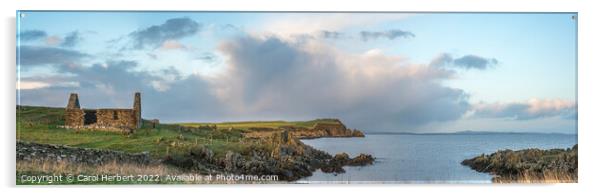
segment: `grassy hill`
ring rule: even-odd
[[[292,122],[282,121],[256,121],[209,123],[189,123],[161,124],[155,128],[149,127],[150,123],[143,123],[143,127],[128,135],[114,132],[96,131],[79,131],[60,128],[64,123],[64,108],[59,108],[32,106],[17,106],[17,140],[46,144],[55,144],[66,145],[74,147],[93,148],[122,151],[131,153],[148,152],[153,156],[159,158],[185,153],[192,149],[202,146],[209,148],[218,156],[223,155],[228,151],[241,152],[251,148],[265,148],[261,142],[243,137],[243,132],[248,132],[250,128],[277,128],[283,126],[303,127],[310,128],[316,123],[341,123],[336,119],[319,119],[308,121],[296,121]],[[209,127],[214,125],[217,129]]]
[[[64,123],[64,108],[39,107],[35,106],[17,106],[17,140],[46,144],[57,144],[75,147],[106,149],[135,153],[148,151],[153,156],[159,158],[169,155],[176,155],[180,153],[186,153],[193,148],[204,146],[214,151],[218,157],[229,150],[239,152],[252,147],[261,147],[261,143],[243,138],[242,133],[244,128],[260,125],[270,124],[276,126],[273,122],[262,122],[220,123],[217,130],[211,129],[195,128],[190,126],[206,125],[208,123],[187,123],[183,126],[176,124],[161,124],[155,128],[145,126],[128,135],[114,132],[96,131],[79,131],[60,128]],[[311,121],[290,123],[278,121],[283,125],[306,124],[311,124]]]
[[[309,128],[313,127],[315,123],[336,124],[341,123],[336,119],[315,119],[317,120],[305,121],[251,121],[231,122],[209,123],[176,123],[179,125],[188,127],[211,126],[215,125],[219,129],[225,129],[230,128],[246,130],[250,128],[274,128],[291,126],[294,127],[300,127]]]

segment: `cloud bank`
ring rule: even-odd
[[[570,119],[577,119],[576,108],[576,104],[573,102],[564,100],[544,99],[532,99],[526,102],[504,103],[485,104],[481,103],[474,106],[474,116],[484,118],[503,118],[519,120],[527,120],[550,117],[560,117]]]
[[[461,117],[469,107],[467,94],[461,90],[443,86],[439,81],[451,78],[454,72],[436,67],[412,64],[399,57],[386,55],[373,51],[358,55],[343,52],[316,41],[298,43],[285,41],[276,37],[259,38],[250,36],[223,43],[220,47],[220,51],[229,57],[228,70],[216,85],[216,93],[221,100],[236,110],[237,114],[258,115],[274,118],[281,116],[289,116],[294,118],[333,117],[341,118],[355,127],[372,129],[400,127],[410,128],[431,122],[455,120]]]
[[[38,46],[22,45],[19,48],[19,64],[25,67],[31,66],[35,66],[49,64],[71,64],[79,62],[83,59],[92,56],[75,50],[64,49],[55,47]]]
[[[21,89],[22,103],[45,101],[44,105],[62,106],[69,92],[76,91],[81,94],[83,104],[88,108],[113,104],[129,108],[131,92],[142,91],[146,104],[144,115],[170,121],[196,121],[238,119],[292,119],[303,120],[324,117],[339,117],[353,127],[364,129],[387,129],[412,128],[432,122],[451,121],[460,118],[470,107],[467,101],[468,95],[462,90],[444,86],[439,82],[453,77],[453,71],[427,65],[413,64],[398,56],[389,56],[377,51],[368,51],[362,54],[347,53],[317,41],[291,42],[275,37],[264,37],[244,36],[233,40],[224,41],[219,47],[219,52],[227,57],[227,70],[212,79],[195,75],[184,76],[175,69],[168,69],[158,72],[151,72],[138,69],[137,61],[113,60],[86,66],[65,63],[71,60],[76,60],[84,55],[69,50],[52,48],[25,48],[38,54],[59,53],[60,58],[35,58],[28,56],[26,64],[51,64],[65,76],[57,78],[23,78],[32,84],[32,89]],[[35,81],[50,84],[74,84],[70,85],[41,85]]]

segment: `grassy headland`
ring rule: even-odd
[[[109,150],[130,153],[149,153],[152,158],[160,160],[162,165],[152,167],[159,168],[177,173],[197,173],[202,174],[223,173],[269,175],[276,175],[281,176],[280,180],[293,180],[310,175],[313,170],[327,167],[333,157],[324,152],[316,150],[298,141],[298,137],[358,136],[361,132],[354,130],[348,130],[338,119],[320,119],[309,121],[288,122],[284,121],[271,121],[263,122],[259,121],[239,122],[160,124],[152,128],[150,122],[145,120],[142,127],[134,132],[128,134],[95,130],[80,130],[66,129],[61,127],[64,123],[64,108],[39,107],[35,106],[17,106],[17,140],[30,143],[60,145],[78,148],[85,148]],[[53,163],[46,160],[38,160],[28,161],[18,160],[17,173],[38,173],[43,174],[48,172],[35,166],[41,163],[45,165]],[[97,167],[68,163],[63,163],[58,166],[49,168],[64,168],[73,172],[81,172],[77,168]],[[354,161],[371,163],[373,158],[364,156]],[[322,127],[334,126],[337,131],[323,130]],[[90,174],[91,170],[84,170]],[[348,162],[354,162],[349,158]],[[145,168],[150,166],[141,166]]]
[[[231,128],[244,130],[248,130],[251,128],[275,128],[291,126],[292,127],[296,127],[311,128],[317,123],[335,124],[340,123],[335,119],[314,119],[316,120],[304,121],[252,121],[230,122],[208,123],[176,123],[179,125],[187,127],[204,127],[217,126],[218,129],[226,129]]]

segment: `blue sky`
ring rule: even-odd
[[[326,117],[340,118],[349,126],[371,131],[443,132],[468,130],[487,131],[520,131],[576,133],[576,22],[570,13],[524,14],[499,13],[301,13],[173,12],[48,12],[22,11],[18,22],[19,80],[17,88],[19,104],[30,105],[65,106],[69,92],[78,92],[83,107],[130,107],[133,91],[143,92],[143,117],[158,118],[166,122],[252,120],[303,120]]]

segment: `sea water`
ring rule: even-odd
[[[333,155],[337,153],[346,152],[352,157],[362,153],[370,154],[376,158],[375,164],[362,167],[344,167],[346,173],[338,174],[324,173],[318,170],[312,176],[299,180],[300,183],[343,183],[347,182],[356,183],[491,183],[491,174],[477,172],[460,164],[463,160],[483,154],[493,153],[499,150],[507,149],[516,150],[530,148],[548,149],[557,148],[570,148],[577,143],[577,135],[571,134],[544,134],[512,133],[502,133],[480,134],[474,134],[368,134],[363,138],[323,138],[301,140],[306,144],[327,152]]]

